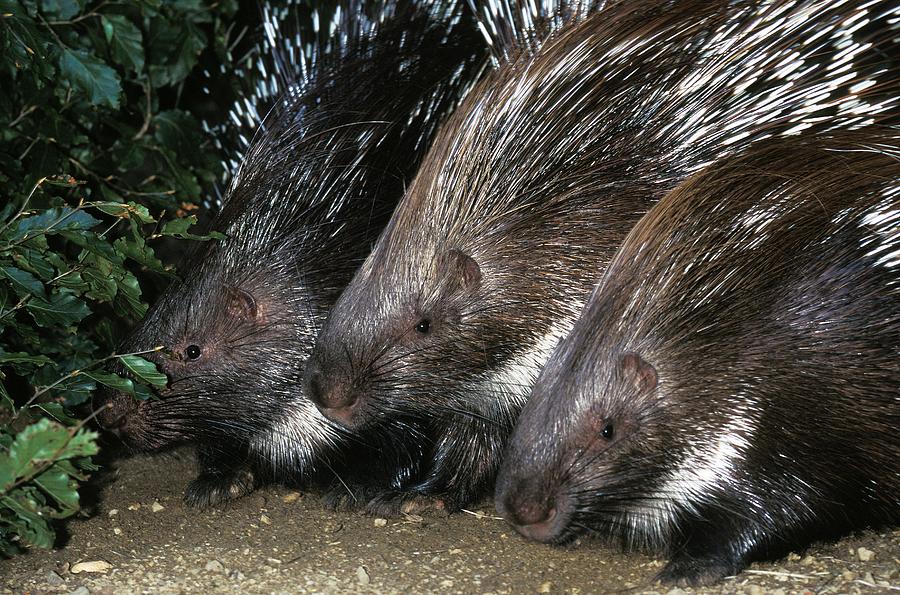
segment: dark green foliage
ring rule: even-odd
[[[25,547],[54,545],[52,520],[70,516],[79,510],[78,485],[94,467],[89,457],[97,452],[96,433],[87,429],[91,392],[102,385],[126,392],[140,399],[152,398],[152,388],[164,386],[167,378],[139,354],[111,355],[124,327],[145,314],[147,307],[140,280],[174,274],[159,254],[164,242],[206,241],[213,238],[190,229],[197,220],[192,214],[221,174],[221,159],[194,114],[200,102],[194,90],[184,91],[199,75],[198,60],[230,61],[233,31],[226,26],[238,9],[236,0],[208,3],[197,0],[138,0],[131,2],[72,0],[0,0],[0,337],[0,555],[12,555]],[[102,365],[116,359],[130,372],[127,378],[105,371]],[[218,82],[238,92],[249,83],[231,79]]]

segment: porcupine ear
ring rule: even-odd
[[[623,354],[621,361],[621,366],[625,376],[631,382],[638,393],[645,393],[651,391],[657,386],[658,380],[657,372],[653,366],[634,352]]]
[[[255,298],[248,292],[239,288],[229,286],[226,290],[226,305],[227,313],[231,318],[241,320],[245,322],[255,322],[259,315],[259,310]]]
[[[469,290],[474,290],[480,287],[482,275],[480,267],[476,261],[469,255],[458,249],[451,249],[446,253],[449,266],[448,274],[461,288]]]

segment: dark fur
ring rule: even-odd
[[[852,98],[882,106],[863,118],[832,107],[804,110],[834,76],[826,67],[844,51],[839,38],[821,29],[838,26],[862,4],[776,2],[687,0],[677,2],[637,0],[613,4],[580,24],[563,27],[544,42],[525,46],[469,96],[443,129],[379,242],[333,309],[308,362],[309,392],[324,413],[356,433],[364,443],[382,440],[404,450],[390,456],[403,463],[389,484],[361,473],[352,479],[364,495],[376,494],[369,507],[381,511],[418,494],[440,497],[451,511],[469,502],[490,487],[506,439],[556,336],[565,335],[602,270],[629,229],[654,201],[709,161],[801,124],[819,128],[855,126],[867,118],[884,121],[896,115],[900,86],[892,32],[885,12],[897,6],[887,1],[867,9],[872,22],[849,37],[873,46],[846,63],[858,77],[836,84],[826,100],[844,105]],[[789,86],[781,72],[792,50],[806,61]],[[847,88],[876,73],[880,83],[854,95]],[[801,15],[769,29],[764,15]],[[729,35],[716,34],[733,25]]]
[[[496,495],[497,509],[525,535],[549,542],[564,541],[582,529],[671,557],[659,579],[684,585],[706,584],[739,572],[753,560],[773,558],[858,528],[900,522],[900,351],[900,135],[870,131],[828,138],[805,137],[763,142],[745,155],[721,161],[688,180],[652,209],[629,234],[574,328],[547,363],[521,416],[499,476]],[[893,209],[893,218],[879,224],[865,216]],[[878,261],[893,251],[893,265]]]
[[[371,8],[376,19],[365,19],[361,2],[345,2],[337,33],[311,57],[307,76],[289,88],[263,123],[248,151],[212,229],[226,233],[228,239],[199,247],[178,269],[184,280],[170,287],[129,339],[120,348],[121,353],[163,346],[166,350],[149,356],[171,380],[159,399],[136,403],[124,394],[107,396],[112,408],[100,415],[105,425],[116,427],[130,445],[149,451],[187,440],[199,444],[202,472],[185,495],[191,504],[208,505],[249,491],[264,476],[282,480],[305,478],[328,466],[340,433],[303,398],[301,386],[302,366],[326,312],[367,252],[403,191],[442,119],[456,104],[483,68],[488,54],[483,39],[463,7],[451,1],[429,4],[404,0],[389,0]],[[203,356],[190,360],[189,346],[198,346]]]

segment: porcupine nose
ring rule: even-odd
[[[521,534],[527,538],[542,542],[551,542],[558,536],[564,523],[556,498],[543,496],[534,490],[535,486],[533,482],[524,479],[504,494],[499,494],[496,503],[498,512]]]
[[[307,393],[320,411],[326,418],[345,426],[351,426],[358,399],[349,382],[339,380],[333,375],[329,375],[315,359],[311,358],[307,363],[305,381]]]

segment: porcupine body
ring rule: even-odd
[[[296,81],[288,84],[250,142],[211,228],[228,236],[225,240],[199,246],[179,268],[183,280],[169,288],[119,351],[138,351],[163,346],[165,350],[148,356],[171,380],[159,399],[137,402],[122,394],[107,395],[100,420],[137,449],[153,450],[181,442],[197,443],[202,471],[185,494],[190,504],[207,505],[241,495],[268,478],[282,481],[312,478],[328,466],[329,453],[341,434],[302,394],[302,369],[316,331],[328,309],[381,230],[442,119],[455,106],[484,67],[487,53],[483,39],[460,3],[387,0],[364,8],[362,2],[346,1],[315,40],[294,44],[304,50]]]
[[[738,572],[754,560],[769,559],[800,550],[816,539],[836,537],[855,529],[900,523],[900,447],[896,439],[900,406],[900,134],[869,130],[830,136],[805,135],[764,141],[742,154],[714,163],[665,196],[629,234],[573,329],[551,356],[517,425],[497,482],[497,508],[522,534],[546,542],[565,541],[586,528],[603,538],[670,556],[660,579],[690,585],[709,583]]]
[[[373,251],[332,309],[307,365],[306,387],[324,415],[357,434],[362,447],[383,440],[401,462],[391,484],[376,484],[360,472],[354,485],[375,512],[396,510],[397,504],[421,494],[438,498],[453,511],[489,488],[512,426],[554,344],[566,334],[619,243],[648,207],[692,173],[720,158],[766,138],[895,121],[900,100],[897,53],[898,8],[895,2],[846,0],[783,1],[639,0],[612,4],[590,15],[577,14],[547,36],[508,52],[504,63],[472,92],[442,130]]]

